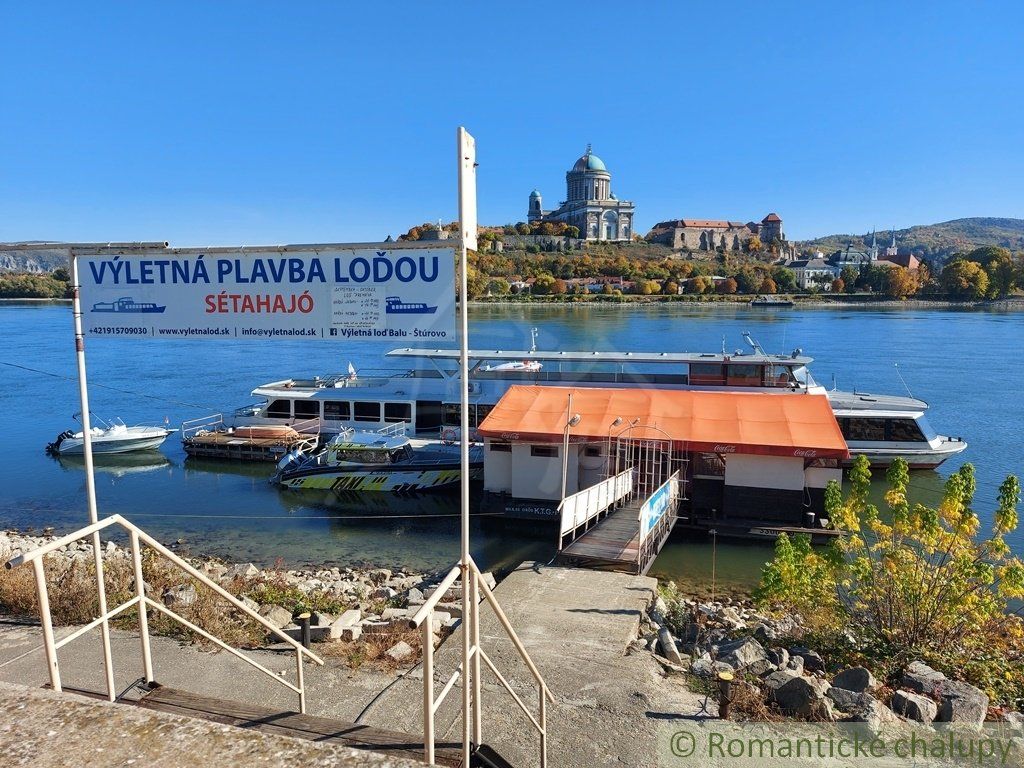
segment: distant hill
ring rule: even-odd
[[[995,245],[1005,247],[1013,251],[1024,251],[1024,219],[980,217],[958,219],[930,225],[922,225],[896,231],[897,245],[902,252],[909,250],[917,255],[943,261],[953,254],[984,246]],[[800,249],[816,249],[827,253],[844,248],[850,242],[858,249],[870,246],[871,232],[859,235],[837,234],[800,242]],[[891,239],[890,231],[879,231],[876,236],[880,249],[888,246]]]
[[[48,273],[58,268],[68,266],[68,255],[66,250],[50,248],[45,248],[22,250],[5,249],[4,244],[0,244],[0,272],[15,272]],[[31,245],[31,243],[17,244],[20,245]]]

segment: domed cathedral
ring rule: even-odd
[[[529,195],[528,222],[562,222],[578,228],[581,238],[591,241],[630,241],[633,236],[633,220],[635,209],[633,202],[619,200],[611,189],[611,175],[604,163],[592,150],[588,143],[586,151],[566,174],[567,197],[556,210],[544,211],[541,193],[536,189]]]

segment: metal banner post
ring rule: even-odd
[[[69,249],[69,256],[72,285],[72,303],[82,428],[87,500],[90,523],[96,523],[98,519],[91,434],[91,423],[89,406],[80,291],[78,261],[73,249]],[[92,540],[99,609],[102,620],[101,629],[108,700],[114,701],[116,697],[114,685],[109,627],[100,535],[97,530],[92,536]]]
[[[463,765],[469,765],[471,756],[471,734],[480,737],[479,652],[473,654],[474,665],[471,669],[471,629],[477,626],[477,604],[472,600],[471,585],[469,501],[470,493],[469,435],[468,332],[468,250],[477,246],[476,195],[476,163],[475,140],[462,126],[457,131],[459,217],[460,231],[459,310],[460,332],[460,393],[461,463],[460,467],[461,503],[461,573],[463,617],[462,626],[462,669]],[[471,730],[471,708],[476,716]]]

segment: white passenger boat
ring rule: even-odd
[[[522,384],[757,392],[776,395],[827,394],[852,454],[865,454],[874,466],[887,466],[895,456],[903,456],[913,468],[933,468],[967,448],[965,441],[936,433],[924,418],[929,405],[917,398],[830,391],[815,381],[808,368],[814,360],[798,349],[789,354],[769,354],[748,336],[751,351],[706,353],[470,350],[469,423],[474,429],[513,384]],[[437,437],[439,430],[450,436],[460,423],[458,350],[403,348],[387,352],[388,359],[412,362],[407,370],[356,374],[351,367],[348,373],[303,379],[287,379],[263,384],[251,392],[262,401],[234,412],[234,425],[285,424],[317,417],[325,434],[352,428],[373,430],[404,422],[413,435]]]
[[[281,459],[270,481],[282,487],[295,490],[367,491],[405,493],[443,490],[457,486],[460,479],[460,453],[458,445],[441,443],[413,445],[412,441],[398,430],[388,430],[384,433],[346,429],[331,439],[323,450],[307,457],[300,451],[293,451]],[[482,454],[477,446],[471,452],[470,474],[482,474]]]
[[[126,426],[119,418],[107,422],[93,415],[91,420],[99,425],[91,428],[90,433],[93,454],[114,454],[157,449],[169,435],[176,431],[157,426]],[[84,435],[82,431],[67,430],[58,435],[54,442],[48,444],[46,448],[47,452],[54,455],[84,455]]]

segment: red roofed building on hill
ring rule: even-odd
[[[786,245],[782,227],[782,219],[774,212],[764,217],[760,223],[724,220],[682,219],[659,222],[646,237],[647,241],[665,244],[676,250],[701,251],[714,251],[720,249],[735,251],[745,250],[750,239],[756,235],[765,247],[777,242],[780,247]]]

